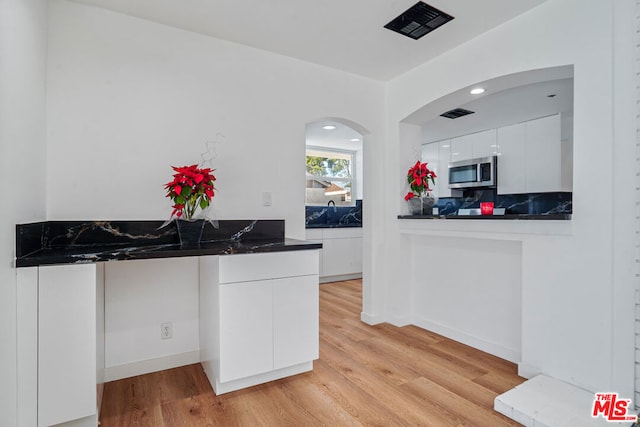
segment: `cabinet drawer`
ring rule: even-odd
[[[230,283],[288,277],[307,275],[317,275],[319,272],[319,250],[302,250],[272,253],[246,254],[228,256],[221,256],[219,263],[219,283]]]
[[[324,229],[323,235],[323,239],[330,239],[353,238],[362,238],[363,234],[362,228],[358,227],[347,227],[345,228],[334,228]]]

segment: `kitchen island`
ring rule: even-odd
[[[200,360],[217,394],[311,370],[318,355],[318,254],[321,244],[284,238],[284,220],[221,220],[206,224],[201,245],[181,248],[174,224],[160,221],[50,221],[16,226],[16,261],[18,280],[18,357],[21,362],[18,372],[20,425],[50,425],[72,421],[77,425],[97,425],[104,370],[105,334],[104,330],[105,288],[104,261],[112,261],[186,257],[195,257],[199,268],[200,296]]]

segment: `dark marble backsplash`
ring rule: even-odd
[[[362,227],[362,200],[356,200],[356,206],[305,206],[305,224],[307,228],[344,227]]]
[[[139,221],[51,221],[16,225],[16,254],[18,258],[43,249],[97,247],[111,246],[116,247],[131,246],[136,247],[166,245],[180,245],[175,222],[152,221],[141,220]],[[285,232],[285,220],[219,220],[205,223],[201,243],[225,241],[273,241],[284,240]]]
[[[563,214],[572,214],[572,192],[564,192],[533,193],[501,195],[497,194],[495,189],[481,189],[477,190],[467,190],[463,193],[463,197],[443,197],[438,200],[437,206],[439,210],[439,215],[455,215],[458,209],[475,208],[479,208],[481,202],[494,202],[494,208],[505,208],[505,215],[517,214],[540,215]]]

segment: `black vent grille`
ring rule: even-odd
[[[460,108],[456,108],[448,111],[440,115],[443,117],[449,118],[450,119],[454,119],[471,114],[474,114],[475,112],[468,110]]]
[[[416,40],[451,20],[455,18],[447,14],[421,1],[420,1],[384,26],[386,28]]]

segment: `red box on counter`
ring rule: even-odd
[[[494,202],[481,202],[480,205],[481,214],[484,215],[493,215],[494,206]]]

